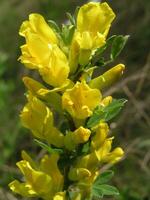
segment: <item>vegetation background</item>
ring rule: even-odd
[[[108,89],[105,94],[113,95],[114,97],[127,98],[128,102],[122,112],[115,121],[111,122],[112,132],[116,135],[115,140],[115,144],[119,144],[125,149],[126,155],[124,160],[114,167],[115,175],[113,182],[120,190],[121,196],[115,198],[119,200],[150,200],[150,109],[150,22],[150,0],[113,0],[107,0],[117,15],[117,17],[112,27],[110,35],[116,34],[131,35],[128,43],[116,63],[121,62],[126,64],[126,71],[124,76],[119,83]],[[18,32],[20,25],[23,20],[27,19],[29,14],[33,12],[38,12],[44,15],[45,18],[54,20],[60,24],[65,22],[66,17],[65,13],[69,12],[73,13],[76,7],[86,2],[82,0],[19,0],[0,0],[0,139],[0,147],[1,151],[0,160],[0,200],[11,200],[22,199],[12,195],[7,186],[9,182],[13,180],[13,177],[19,177],[19,173],[15,165],[16,161],[20,160],[20,150],[25,149],[33,153],[39,152],[38,148],[34,143],[30,134],[21,125],[19,119],[19,113],[25,103],[25,99],[24,95],[25,89],[21,80],[22,76],[32,74],[34,76],[32,72],[24,68],[17,60],[20,54],[19,46],[23,43],[22,39],[18,36]]]

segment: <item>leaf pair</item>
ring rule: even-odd
[[[119,195],[119,192],[117,188],[113,186],[105,184],[113,177],[114,174],[113,171],[108,170],[108,171],[105,172],[99,175],[93,184],[92,189],[91,195],[91,199],[99,199],[104,197],[102,196],[109,195],[113,195],[111,196],[118,195]]]
[[[113,99],[113,100],[109,105],[105,107],[101,106],[99,106],[95,109],[93,114],[89,119],[87,122],[87,127],[90,128],[94,127],[94,126],[98,125],[98,124],[101,120],[106,122],[112,119],[118,114],[119,114],[119,113],[124,105],[127,101],[126,99]]]

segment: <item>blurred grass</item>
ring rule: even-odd
[[[117,15],[110,34],[129,34],[130,38],[126,48],[116,62],[122,62],[126,64],[126,72],[123,79],[117,84],[105,92],[116,97],[124,97],[128,99],[128,103],[120,116],[114,121],[111,124],[112,131],[116,136],[115,142],[124,147],[126,152],[125,160],[114,167],[116,175],[113,181],[117,185],[121,192],[121,196],[117,200],[148,200],[150,196],[150,186],[149,182],[150,178],[150,141],[149,137],[150,121],[150,78],[149,74],[150,70],[150,30],[149,26],[150,22],[150,0],[127,0],[123,1],[117,0],[114,1],[110,0],[108,2],[112,7]],[[60,24],[65,21],[66,17],[65,12],[74,12],[76,6],[83,4],[86,1],[72,0],[38,0],[28,0],[24,1],[16,0],[1,0],[0,3],[0,87],[0,134],[1,132],[0,148],[2,151],[0,158],[0,173],[1,177],[0,182],[1,188],[3,188],[1,198],[13,200],[13,196],[9,195],[7,184],[15,177],[19,177],[18,172],[14,163],[20,159],[20,152],[22,148],[34,152],[39,151],[34,144],[28,131],[22,128],[19,119],[19,113],[25,102],[24,94],[25,90],[21,80],[22,76],[31,73],[20,64],[17,60],[20,53],[19,46],[23,43],[18,34],[19,27],[22,21],[26,19],[29,13],[36,12],[43,14],[45,18],[54,20]]]

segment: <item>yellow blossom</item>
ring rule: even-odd
[[[99,148],[91,152],[91,153],[84,156],[79,157],[76,163],[76,168],[85,168],[91,171],[96,170],[100,164],[101,163],[105,163],[103,162],[110,163],[114,163],[118,161],[122,158],[123,154],[123,150],[119,147],[118,147],[111,152],[111,147],[113,138],[108,138],[104,140],[104,138],[103,137],[104,142],[99,146]]]
[[[78,181],[87,177],[91,176],[91,173],[88,169],[84,168],[71,168],[68,175],[70,180],[74,181]]]
[[[71,131],[66,134],[64,140],[65,147],[70,150],[76,149],[75,148],[78,144],[85,143],[89,139],[91,132],[90,130],[83,127],[80,127],[73,132],[71,132]]]
[[[103,74],[98,77],[95,78],[90,81],[89,86],[92,88],[96,88],[102,90],[110,86],[117,81],[118,81],[118,80],[122,75],[125,69],[125,66],[123,64],[119,64],[109,70],[107,71]]]
[[[62,104],[64,109],[68,111],[73,118],[80,119],[84,119],[92,115],[92,113],[94,109],[97,105],[99,105],[101,98],[101,93],[96,89],[92,89],[84,82],[77,82],[73,88],[71,89],[66,90],[62,97]]]
[[[21,36],[25,37],[26,40],[26,44],[21,47],[22,54],[19,59],[29,68],[32,69],[37,69],[45,82],[55,87],[58,87],[64,84],[67,80],[67,79],[69,72],[69,68],[67,59],[65,55],[58,46],[57,44],[58,42],[55,34],[51,28],[47,24],[42,16],[38,14],[33,14],[29,15],[29,21],[25,21],[22,25],[19,32]]]
[[[98,38],[104,36],[105,38],[107,34],[110,27],[111,23],[115,17],[115,14],[106,2],[102,3],[99,3],[91,2],[82,6],[79,10],[77,18],[77,29],[80,33],[90,35],[86,37],[91,37],[91,39],[94,43],[94,39],[95,41],[96,47],[100,45],[97,41],[98,40],[100,39]]]
[[[100,104],[105,107],[106,106],[107,106],[111,103],[113,99],[112,96],[108,96],[103,99],[102,100]]]
[[[46,155],[42,158],[40,165],[40,169],[51,177],[53,181],[53,187],[54,185],[53,191],[54,193],[60,191],[62,191],[63,187],[64,181],[62,174],[61,174],[59,169],[57,165],[57,163],[59,159],[59,155],[55,153],[50,156]]]
[[[106,40],[106,38],[112,22],[115,17],[115,14],[106,2],[102,3],[100,3],[90,2],[80,7],[77,18],[77,29],[74,35],[72,43],[70,59],[71,61],[75,59],[73,58],[78,58],[81,65],[85,65],[89,61],[92,50],[94,50],[104,45]],[[76,66],[71,65],[74,71],[75,71],[76,67]],[[76,45],[75,51],[73,50],[75,46]],[[78,43],[78,47],[77,45],[76,43]]]
[[[52,178],[48,175],[40,171],[34,170],[28,162],[24,160],[23,160],[19,162],[18,161],[17,165],[25,177],[26,181],[25,183],[22,183],[16,180],[10,183],[9,186],[12,191],[26,197],[42,196],[43,197],[47,196],[47,194],[51,194],[52,186]]]
[[[53,200],[53,196],[63,189],[63,177],[60,172],[58,168],[57,163],[59,158],[59,154],[53,154],[49,157],[50,156],[46,155],[42,158],[40,165],[34,162],[26,152],[22,152],[22,154],[23,160],[17,163],[17,165],[23,174],[25,178],[25,182],[22,183],[16,180],[10,183],[9,185],[10,189],[16,193],[23,195],[21,196],[30,197],[34,197],[36,196],[41,197],[46,200]]]
[[[104,162],[108,162],[113,164],[117,162],[121,159],[122,159],[122,158],[124,154],[124,150],[123,152],[122,148],[118,147],[116,148],[106,156],[103,160]]]
[[[104,142],[108,134],[109,129],[107,124],[102,122],[100,122],[99,126],[97,128],[95,135],[92,137],[91,142],[91,150],[96,149],[98,149]]]
[[[64,136],[63,135],[58,129],[53,126],[53,115],[51,111],[44,103],[34,96],[33,97],[30,93],[28,96],[28,102],[23,109],[20,116],[21,116],[21,120],[23,125],[27,128],[31,130],[34,136],[38,138],[47,140],[49,143],[59,147],[63,146],[63,140]]]
[[[54,196],[53,200],[67,200],[66,197],[66,192],[59,192]]]

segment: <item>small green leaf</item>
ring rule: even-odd
[[[66,14],[69,20],[72,25],[75,25],[75,21],[74,16],[72,16],[68,11]]]
[[[112,180],[110,179],[114,176],[114,172],[110,170],[108,170],[104,172],[97,177],[94,183],[98,184],[102,184],[106,183],[110,180]]]
[[[96,51],[91,61],[94,66],[97,62],[98,66],[103,66],[105,63],[104,58],[101,56],[107,48],[111,45],[112,45],[112,44],[114,40],[114,39],[118,36],[114,35],[109,38],[107,40],[105,44],[106,45],[104,45],[96,50]]]
[[[66,45],[69,45],[71,43],[74,33],[75,30],[75,26],[73,25],[63,25],[62,27],[62,31],[61,35],[63,40]]]
[[[112,178],[114,174],[113,171],[107,170],[109,171],[106,171],[99,175],[94,182],[92,186],[91,193],[91,198],[94,199],[92,198],[96,199],[103,198],[104,195],[119,195],[119,191],[113,186],[111,186],[104,183],[106,183]]]
[[[90,128],[97,125],[100,121],[101,120],[106,121],[106,122],[110,120],[116,116],[121,110],[124,105],[127,101],[126,99],[113,99],[113,100],[109,105],[105,107],[101,106],[99,106],[94,110],[93,114],[89,119],[87,122],[87,127]]]
[[[113,41],[111,49],[111,55],[110,56],[111,60],[113,60],[120,54],[124,47],[129,37],[129,35],[124,36],[120,35],[116,37],[115,38]]]
[[[61,31],[59,27],[56,23],[56,22],[52,20],[48,20],[49,25],[50,23],[51,28],[53,28],[56,32],[60,33]]]
[[[105,195],[114,195],[112,196],[116,195],[119,195],[119,192],[117,188],[116,187],[104,184],[103,185],[99,185],[99,192],[100,190],[102,194]]]
[[[33,140],[41,147],[50,153],[61,153],[59,154],[63,153],[63,150],[61,149],[53,148],[46,144],[36,139]]]
[[[99,198],[98,199],[103,197],[103,193],[102,192],[99,188],[99,185],[93,185],[92,189],[91,196],[95,198]]]
[[[84,153],[88,153],[90,148],[90,143],[88,142],[84,144],[82,150],[83,155]]]

